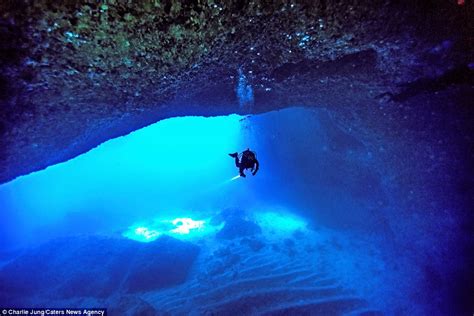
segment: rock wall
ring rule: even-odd
[[[293,105],[323,106],[340,111],[361,112],[360,105],[376,107],[381,99],[402,102],[421,93],[443,90],[450,85],[472,84],[472,71],[467,67],[472,49],[472,3],[468,1],[461,5],[445,0],[429,1],[315,1],[198,1],[185,4],[179,1],[142,1],[138,3],[126,0],[91,1],[9,0],[0,3],[0,140],[0,181],[7,181],[19,176],[71,158],[92,148],[102,142],[167,117],[198,114],[213,115],[241,112],[256,113]],[[251,108],[241,109],[235,94],[240,68],[253,88],[255,98]],[[465,75],[448,76],[453,69]],[[368,125],[364,116],[359,124]],[[370,119],[371,110],[363,114]]]

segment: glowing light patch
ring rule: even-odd
[[[196,239],[203,238],[211,234],[214,234],[223,227],[223,223],[217,226],[207,225],[208,220],[197,220],[187,217],[181,217],[171,220],[166,220],[160,219],[152,221],[149,225],[143,225],[143,223],[130,226],[129,229],[122,234],[124,237],[141,242],[150,242],[155,240],[162,235],[166,235],[181,239]]]
[[[231,181],[233,181],[241,177],[239,176],[241,175],[238,175],[236,176],[232,178],[231,177]]]
[[[173,226],[174,225],[178,227],[169,231],[178,234],[189,234],[190,230],[197,229],[203,229],[204,227],[205,221],[195,221],[190,218],[177,218],[172,221]]]
[[[137,226],[132,226],[129,231],[125,232],[123,236],[137,241],[146,242],[150,242],[156,240],[161,234],[159,231],[150,229],[146,227],[141,226],[135,227]]]
[[[256,221],[263,229],[268,228],[283,232],[292,232],[299,229],[305,229],[307,225],[306,221],[296,216],[291,214],[272,212],[265,212],[263,213],[256,213],[254,216]]]

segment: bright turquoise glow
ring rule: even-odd
[[[167,235],[175,238],[188,240],[193,239],[199,239],[207,237],[213,237],[218,231],[224,227],[225,222],[215,226],[210,224],[210,218],[202,219],[194,219],[190,217],[180,217],[172,219],[158,218],[147,222],[143,221],[136,223],[128,228],[122,235],[130,239],[142,242],[150,242],[155,240],[162,235]],[[307,225],[306,221],[286,211],[271,211],[253,210],[251,217],[262,229],[262,232],[270,238],[283,238],[280,236],[291,234],[297,230],[305,230]]]
[[[306,229],[307,224],[306,221],[299,217],[288,212],[262,211],[264,212],[255,212],[254,216],[255,222],[261,226],[263,230],[271,230],[275,232],[286,233],[291,233],[297,230],[301,230]]]
[[[123,236],[137,241],[144,242],[150,242],[155,240],[164,233],[154,230],[147,228],[149,227],[139,226],[132,226],[128,231],[123,234]]]
[[[67,162],[52,166],[45,170],[21,177],[0,187],[0,204],[2,208],[2,228],[0,228],[0,237],[9,239],[22,238],[33,240],[51,234],[60,234],[74,232],[74,227],[85,232],[115,231],[143,218],[153,218],[159,215],[175,218],[181,209],[198,209],[211,208],[209,204],[223,197],[219,192],[239,181],[229,181],[238,171],[228,153],[241,150],[241,116],[232,115],[224,117],[185,117],[164,120],[120,138],[111,140],[86,153]]]
[[[190,218],[177,218],[171,221],[171,222],[176,228],[172,229],[171,232],[177,234],[184,234],[182,235],[188,234],[193,230],[197,229],[198,230],[203,230],[204,228],[205,221],[201,220],[194,220]]]
[[[209,219],[196,220],[189,217],[180,217],[173,219],[156,219],[148,223],[138,223],[131,226],[123,234],[124,237],[141,242],[150,242],[155,240],[162,235],[167,235],[179,239],[198,239],[203,238],[215,233],[223,227],[223,225],[214,226],[209,224]]]

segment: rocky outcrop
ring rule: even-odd
[[[223,228],[216,234],[216,238],[221,239],[234,239],[243,236],[252,236],[261,233],[261,228],[255,223],[249,220],[243,218],[237,217],[232,217],[226,221]]]
[[[54,240],[24,254],[4,266],[0,271],[0,303],[6,306],[21,306],[27,297],[34,302],[35,296],[46,297],[57,300],[64,299],[74,299],[88,297],[103,299],[107,298],[118,293],[135,293],[165,288],[184,282],[193,263],[198,254],[199,250],[197,246],[168,237],[163,237],[153,242],[145,244],[126,239],[95,236],[75,237]]]
[[[380,102],[405,102],[419,94],[430,93],[426,99],[435,98],[434,93],[452,86],[463,87],[472,83],[472,70],[468,67],[472,50],[472,1],[459,5],[454,1],[370,1],[366,2],[334,0],[306,1],[199,1],[191,3],[170,0],[133,2],[125,0],[94,1],[8,0],[0,3],[0,181],[5,182],[16,177],[71,158],[92,148],[105,140],[124,134],[161,119],[181,115],[213,115],[233,113],[256,113],[293,105],[322,106],[350,115],[357,114],[361,124],[371,125],[370,110],[361,115],[362,105],[378,106]],[[239,81],[252,89],[244,107],[236,94]],[[463,76],[450,81],[449,75],[453,69],[465,69]]]

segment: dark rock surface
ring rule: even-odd
[[[152,290],[167,287],[178,284],[185,281],[187,274],[198,254],[199,248],[193,244],[180,241],[171,237],[163,237],[152,243],[153,247],[149,247],[144,251],[138,252],[135,256],[127,277],[125,281],[124,286],[128,292],[138,292]]]
[[[245,245],[249,247],[251,250],[256,252],[261,250],[261,249],[265,247],[265,244],[259,240],[254,238],[245,238],[240,241],[241,246],[242,245]]]
[[[413,99],[422,96],[421,105],[434,106],[440,92],[452,97],[472,98],[472,52],[473,2],[467,0],[462,6],[453,0],[415,1],[344,1],[340,0],[298,1],[215,1],[183,2],[170,0],[133,2],[125,0],[95,1],[8,0],[0,2],[0,182],[5,181],[71,158],[90,149],[104,141],[164,118],[183,115],[214,115],[232,113],[256,113],[293,105],[324,106],[354,125],[370,128],[377,123],[381,134],[404,129],[403,117],[415,118],[411,111]],[[239,69],[253,88],[254,100],[246,107],[240,108],[235,94],[239,78]],[[382,104],[395,104],[394,109],[380,117],[375,110]],[[473,111],[457,105],[453,111]],[[467,113],[458,113],[461,120]],[[403,103],[403,110],[395,105]]]
[[[18,257],[3,267],[0,271],[0,303],[8,305],[24,303],[25,297],[33,297],[38,294],[53,299],[68,299],[82,297],[107,298],[113,294],[121,292],[125,293],[146,291],[169,287],[184,282],[193,263],[198,254],[199,250],[197,246],[168,237],[163,237],[153,242],[145,244],[126,239],[89,236],[91,237],[74,237],[55,240],[45,244]],[[147,310],[148,306],[143,306],[139,309]]]
[[[233,239],[242,237],[247,236],[252,236],[261,233],[261,229],[259,225],[250,220],[237,216],[230,216],[225,221],[224,227],[216,234],[216,238],[221,239]]]
[[[109,314],[114,315],[133,316],[138,315],[143,316],[147,316],[170,315],[156,310],[152,305],[136,296],[125,295],[120,297],[116,301],[112,301],[107,311]]]

